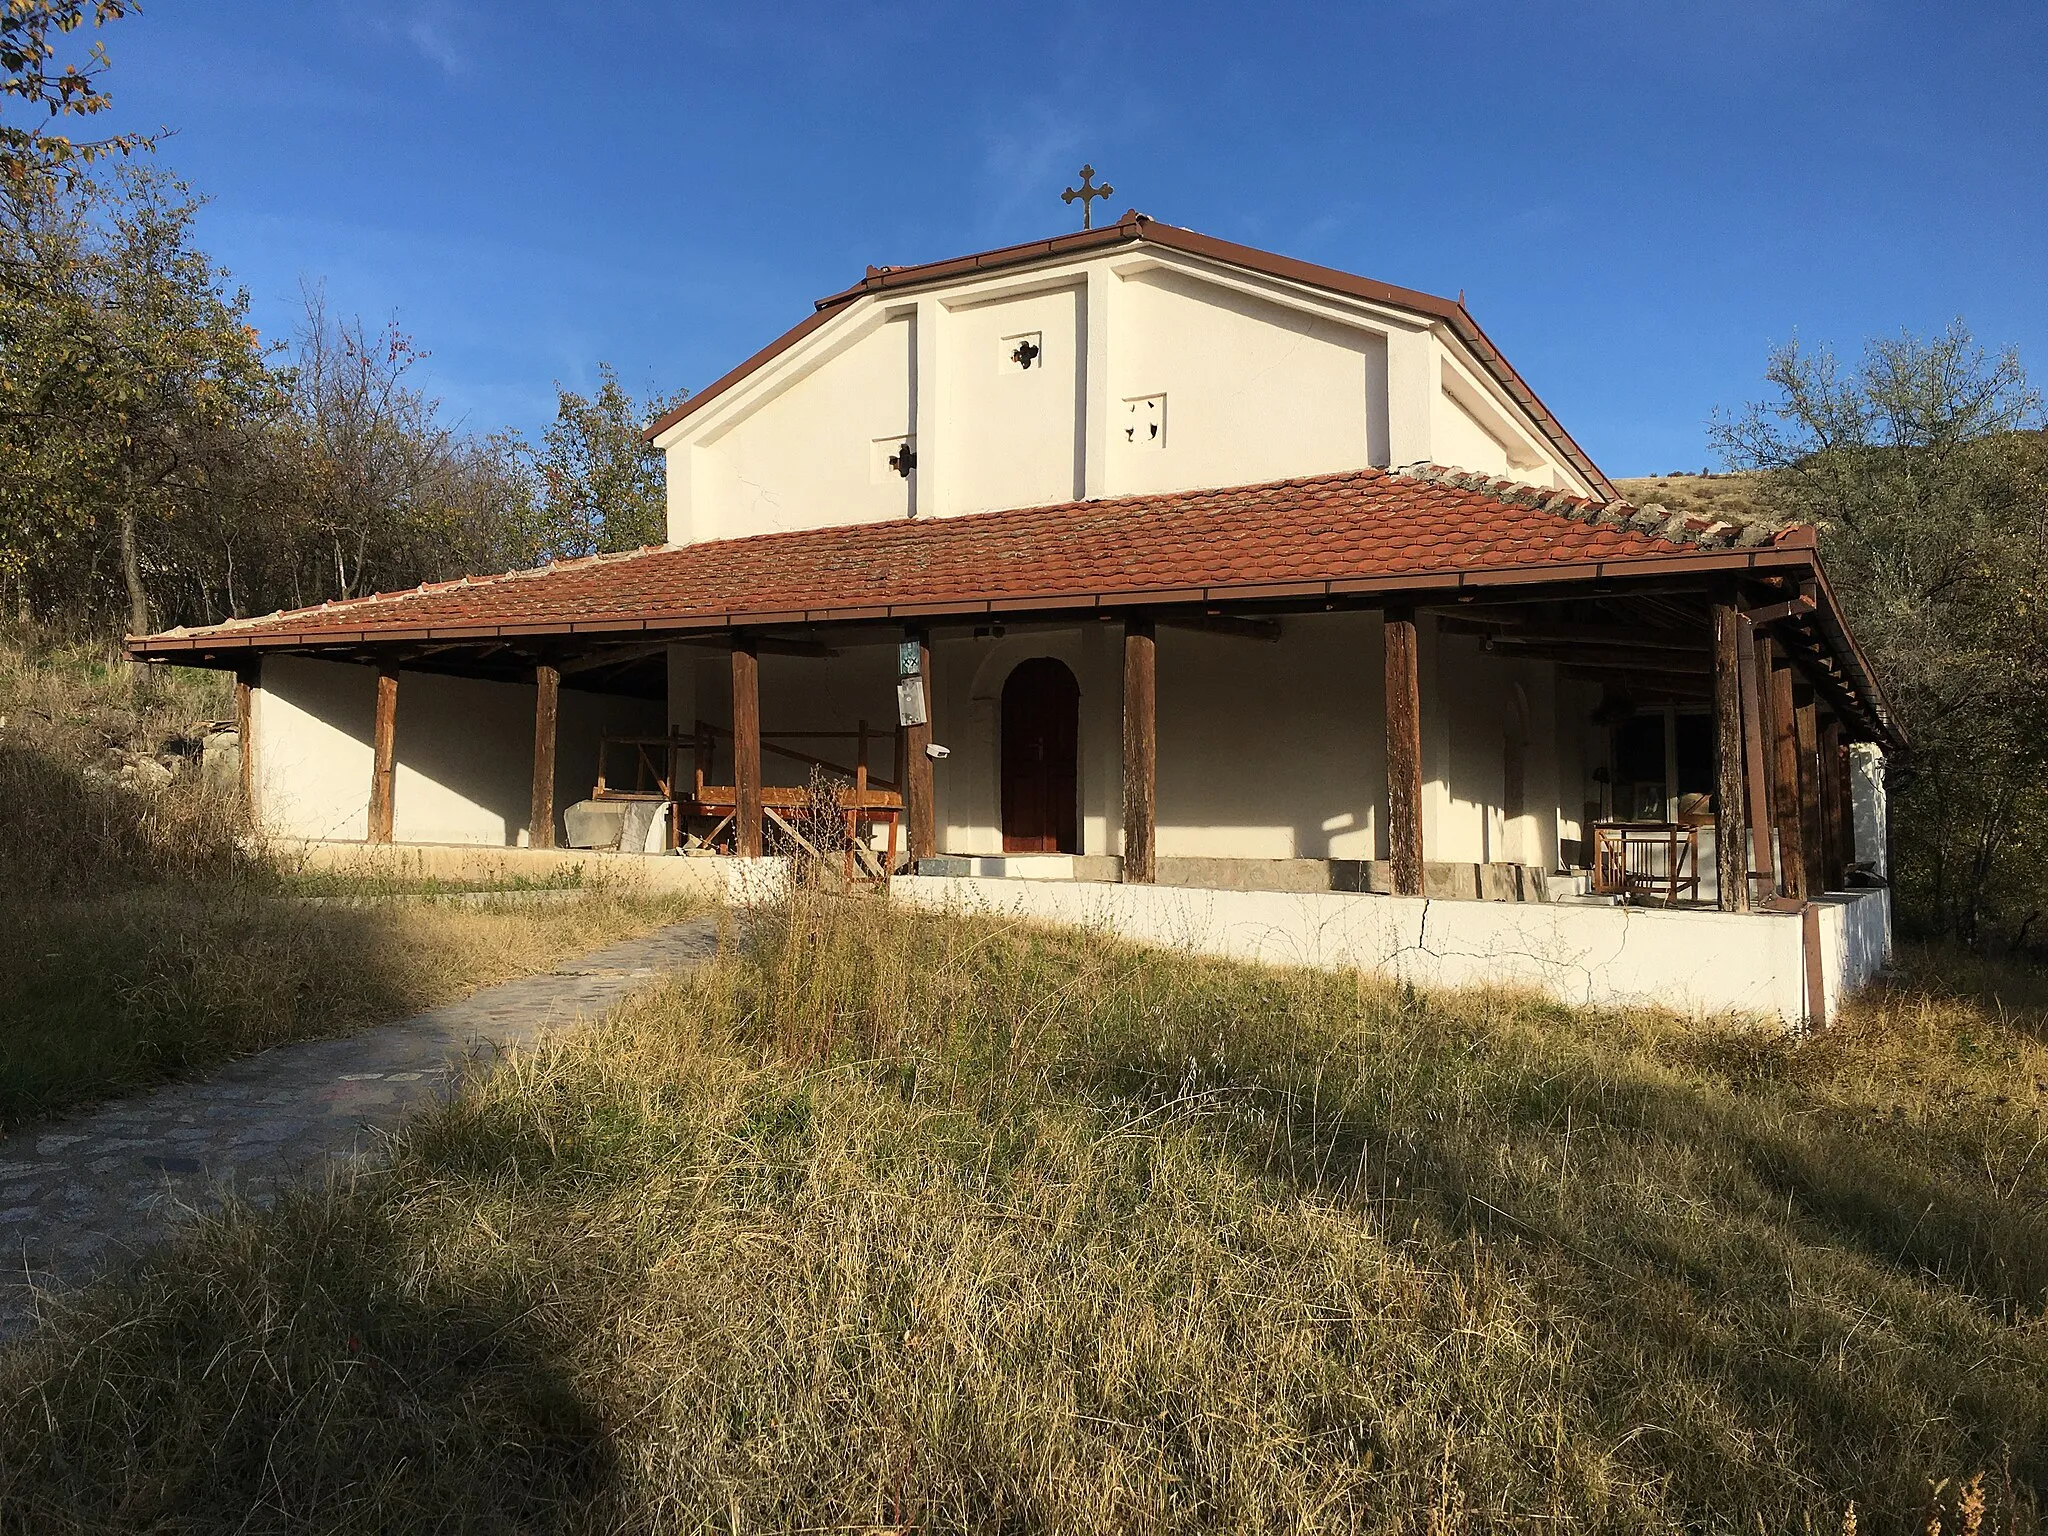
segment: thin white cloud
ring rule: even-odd
[[[439,16],[424,16],[411,20],[404,28],[404,36],[423,55],[452,76],[467,72],[470,62],[469,57],[456,43],[444,18]]]
[[[382,14],[352,8],[350,14],[377,39],[407,48],[452,78],[470,73],[474,65],[473,38],[477,21],[471,10],[450,0],[418,0],[414,3],[385,6]]]

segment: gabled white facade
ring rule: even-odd
[[[1002,268],[853,298],[785,350],[676,422],[655,440],[667,457],[670,543],[689,543],[776,531],[1252,483],[1364,467],[1434,462],[1590,495],[1595,489],[1442,319],[1141,240],[1032,266]],[[915,466],[901,473],[906,444]]]

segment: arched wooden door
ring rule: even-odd
[[[1078,682],[1068,667],[1056,659],[1041,657],[1023,661],[1009,675],[1002,692],[1001,737],[1001,781],[1003,846],[1006,852],[1079,852],[1077,817]]]

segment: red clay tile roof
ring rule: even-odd
[[[1453,470],[1362,470],[1234,488],[1191,491],[928,519],[827,527],[607,555],[131,640],[138,657],[235,647],[516,634],[641,632],[759,624],[1257,599],[1582,579],[1648,568],[1695,570],[1812,563],[1813,531],[1715,523],[1625,502],[1597,503]]]

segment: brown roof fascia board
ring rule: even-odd
[[[1217,593],[1232,590],[1225,586],[1181,587],[1157,589],[1123,589],[1097,594],[1097,605],[1104,607],[1122,607],[1137,604],[1197,604],[1212,600]]]
[[[1397,574],[1378,577],[1363,577],[1334,579],[1327,584],[1331,594],[1348,595],[1362,595],[1453,588],[1459,583],[1456,573]]]
[[[820,311],[835,308],[863,295],[1073,255],[1077,252],[1102,248],[1150,236],[1151,229],[1162,227],[1132,210],[1115,224],[1040,239],[964,256],[902,266],[871,268],[859,282],[815,302]]]
[[[1894,722],[1889,703],[1864,653],[1849,628],[1826,572],[1816,557],[1811,564],[1821,603],[1812,618],[1817,628],[1827,629],[1827,643],[1837,649],[1851,661],[1857,674],[1854,680],[1856,694],[1866,701],[1871,714],[1882,723],[1888,743],[1898,748],[1907,745],[1906,737]]]
[[[1013,598],[991,599],[991,603],[998,601],[1052,609],[1085,608],[1096,606],[1101,601],[1097,594],[1053,593],[1022,593]]]
[[[1211,595],[1227,593],[1233,600],[1270,600],[1300,597],[1318,597],[1328,595],[1332,587],[1331,580],[1255,585],[1212,586],[1206,589]]]
[[[1462,587],[1484,587],[1527,584],[1528,567],[1501,567],[1459,573],[1456,585]],[[1572,581],[1597,580],[1607,573],[1604,563],[1587,563],[1545,568],[1547,581]]]
[[[1082,610],[1112,606],[1194,604],[1218,601],[1287,601],[1331,595],[1365,596],[1427,590],[1561,585],[1585,582],[1812,564],[1800,551],[1760,549],[1685,555],[1655,555],[1622,560],[1319,579],[1295,582],[1216,583],[1198,587],[1120,588],[1091,593],[1044,593],[892,604],[883,609],[867,603],[773,611],[676,614],[648,610],[600,619],[478,623],[388,630],[361,627],[129,638],[126,649],[138,657],[206,650],[275,650],[407,640],[479,641],[507,637],[630,635],[800,623],[844,623],[884,618],[966,616],[996,612]],[[1832,609],[1832,592],[1822,586]]]

